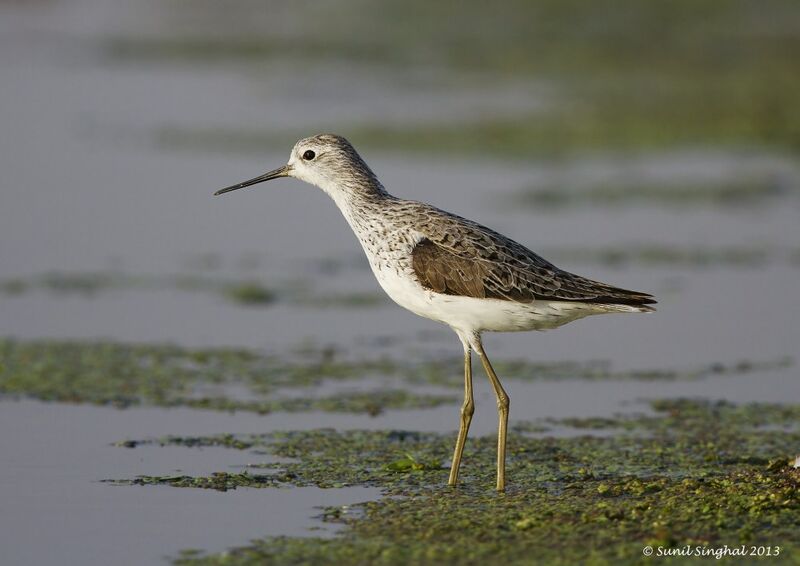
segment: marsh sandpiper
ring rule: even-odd
[[[463,449],[474,410],[472,386],[471,351],[477,352],[496,395],[499,418],[497,456],[497,491],[505,490],[505,460],[509,399],[483,348],[481,334],[486,331],[520,331],[552,329],[590,315],[613,313],[652,312],[655,301],[650,294],[623,289],[575,275],[560,269],[520,244],[479,224],[423,203],[401,199],[389,194],[372,171],[347,140],[337,135],[323,134],[301,139],[295,144],[286,165],[255,178],[217,191],[217,195],[282,177],[292,177],[319,187],[334,200],[361,244],[374,274],[384,291],[399,305],[419,315],[449,325],[460,338],[464,353],[465,393],[460,415],[460,423],[448,484],[456,486]]]

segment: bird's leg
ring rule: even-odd
[[[498,438],[497,461],[497,491],[504,491],[505,487],[505,460],[507,427],[510,403],[509,397],[503,388],[486,355],[481,343],[479,341],[475,346],[476,350],[480,357],[484,368],[490,380],[496,396],[499,416]]]
[[[464,375],[465,385],[464,402],[461,409],[460,416],[460,426],[451,467],[448,483],[451,486],[455,486],[458,481],[458,476],[461,459],[471,421],[474,411],[474,406],[472,386],[471,349],[469,345],[465,342],[464,347]]]

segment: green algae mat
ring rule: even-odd
[[[115,483],[224,490],[246,488],[377,486],[383,489],[384,498],[348,507],[324,509],[323,520],[345,526],[335,538],[266,538],[215,556],[189,551],[175,560],[179,564],[466,564],[501,563],[512,564],[639,563],[647,547],[660,555],[679,552],[703,553],[770,552],[769,560],[795,564],[800,558],[800,472],[787,457],[800,447],[800,406],[752,404],[740,405],[681,399],[653,402],[654,415],[606,419],[601,426],[621,431],[611,436],[535,437],[518,433],[510,436],[509,487],[504,495],[493,492],[494,438],[471,439],[466,448],[462,485],[455,489],[446,487],[447,470],[442,460],[451,451],[452,436],[398,431],[304,431],[245,437],[168,438],[145,441],[165,444],[225,446],[237,450],[257,449],[294,460],[289,463],[256,465],[243,474],[218,473],[208,477],[143,477],[109,480]],[[598,428],[596,420],[572,420],[569,426]]]
[[[0,396],[22,396],[41,400],[116,406],[122,408],[142,405],[253,412],[257,413],[318,411],[360,413],[377,415],[388,409],[423,409],[447,404],[455,406],[461,398],[462,377],[452,368],[459,368],[462,360],[454,358],[421,359],[417,361],[397,360],[384,357],[357,359],[331,348],[302,347],[291,353],[278,355],[231,348],[191,349],[173,345],[123,344],[114,342],[0,339]],[[794,361],[789,357],[767,360],[744,360],[729,364],[716,363],[699,367],[617,371],[606,361],[535,363],[525,360],[499,360],[494,364],[504,379],[528,380],[699,380],[710,376],[739,375],[790,367]],[[388,378],[401,385],[361,391],[334,392],[327,395],[314,395],[311,389],[326,383],[379,381]],[[302,396],[279,396],[276,391],[308,389]],[[441,393],[441,388],[453,388],[453,394]],[[225,388],[239,388],[234,395]],[[429,386],[437,386],[437,393],[431,392]]]

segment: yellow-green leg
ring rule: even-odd
[[[474,411],[474,406],[472,386],[471,350],[468,344],[465,344],[464,355],[464,371],[465,387],[464,402],[461,409],[460,416],[460,426],[451,467],[448,483],[451,486],[455,486],[458,481],[458,476],[462,455],[471,421]]]
[[[505,487],[505,464],[506,442],[507,429],[510,401],[509,397],[503,388],[486,355],[481,343],[479,341],[475,346],[476,350],[480,357],[484,368],[490,380],[496,396],[499,416],[497,460],[497,491],[504,491]]]

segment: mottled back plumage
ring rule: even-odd
[[[414,272],[423,286],[439,293],[480,298],[491,298],[528,303],[537,300],[570,301],[604,304],[619,304],[639,306],[656,303],[651,295],[619,288],[579,276],[560,269],[522,245],[492,230],[473,222],[431,207],[424,217],[431,217],[431,222],[418,222],[418,227],[426,236],[412,250]]]

